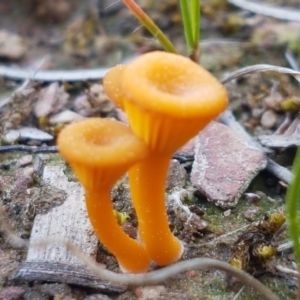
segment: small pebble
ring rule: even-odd
[[[33,156],[31,155],[26,155],[22,157],[17,161],[17,162],[16,166],[19,167],[24,167],[29,165],[32,164],[33,160]]]
[[[155,300],[159,299],[162,294],[166,292],[166,288],[163,286],[152,286],[150,287],[144,287],[136,289],[135,293],[140,300]]]
[[[85,118],[81,115],[75,112],[69,110],[65,110],[63,111],[58,113],[54,115],[49,118],[49,122],[52,124],[59,124],[64,123],[62,124],[78,121],[83,119]]]
[[[267,107],[272,109],[278,111],[282,110],[281,104],[283,100],[283,96],[279,93],[278,92],[274,92],[272,93],[264,99],[264,103],[266,106]]]
[[[247,209],[244,213],[244,215],[245,219],[246,219],[251,222],[253,222],[255,219],[256,214],[258,210],[254,208],[251,208]]]
[[[261,196],[259,194],[253,193],[245,193],[244,195],[246,200],[250,202],[255,203],[259,202],[261,200]]]
[[[264,112],[261,118],[261,125],[266,128],[269,129],[273,128],[276,124],[277,120],[277,116],[273,110],[268,110]]]
[[[230,216],[231,214],[231,209],[227,209],[229,210],[224,211],[223,215],[226,217]]]

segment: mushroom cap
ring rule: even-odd
[[[143,55],[132,62],[121,71],[123,91],[126,98],[137,105],[143,110],[150,111],[170,117],[186,119],[197,118],[215,118],[227,107],[227,94],[225,89],[221,83],[209,72],[198,64],[183,56],[159,51],[155,51]]]
[[[124,108],[123,101],[124,96],[121,85],[122,76],[126,66],[124,65],[117,65],[109,70],[106,74],[103,79],[103,86],[108,97],[119,107],[123,109]]]
[[[128,116],[130,125],[134,133],[146,143],[151,150],[158,154],[170,154],[183,145],[194,136],[225,109],[228,103],[227,92],[221,83],[211,74],[199,65],[187,58],[176,54],[156,51],[142,55],[125,67],[112,71],[110,78],[115,76],[115,80],[111,80],[111,87],[116,86],[114,93],[110,88],[110,94],[113,100],[118,98]]]
[[[148,152],[145,144],[137,137],[133,134],[129,127],[122,123],[112,119],[90,118],[69,125],[64,128],[59,135],[58,140],[58,149],[61,154],[72,166],[78,178],[85,187],[91,189],[106,185],[111,186],[135,163],[146,157]]]

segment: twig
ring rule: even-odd
[[[278,271],[285,274],[294,276],[298,276],[299,275],[298,271],[288,268],[278,265],[274,264],[272,264],[272,268],[273,267]]]
[[[285,242],[281,244],[277,247],[277,252],[282,252],[290,249],[294,246],[293,245],[292,241],[288,240],[290,241]]]
[[[243,291],[245,287],[246,286],[242,286],[238,293],[236,294],[232,300],[237,300]]]
[[[265,64],[256,64],[258,65],[254,65],[242,68],[233,72],[227,76],[226,76],[219,81],[224,84],[234,79],[237,79],[244,76],[245,75],[253,73],[257,73],[270,71],[275,72],[292,75],[294,77],[299,81],[300,81],[300,72],[296,71],[292,69]]]
[[[18,151],[26,152],[34,154],[37,153],[55,153],[58,151],[56,146],[40,146],[42,147],[23,145],[8,145],[4,146],[0,146],[0,153],[2,153]]]
[[[267,165],[266,169],[271,173],[281,180],[289,184],[291,183],[293,176],[293,175],[288,169],[281,166],[271,159],[269,158],[267,158]]]
[[[77,256],[84,264],[87,267],[103,280],[106,280],[111,282],[128,286],[154,285],[163,282],[171,277],[178,275],[178,274],[192,269],[215,268],[226,272],[233,276],[237,277],[244,283],[252,287],[266,299],[273,300],[280,300],[275,294],[259,281],[247,273],[237,269],[225,262],[213,259],[205,258],[198,258],[179,262],[161,269],[143,274],[119,274],[102,268],[98,266],[93,259],[87,256],[75,245],[67,241],[60,239],[49,239],[34,245],[39,246],[45,246],[50,243],[54,242],[65,246],[72,254]]]
[[[290,9],[292,8],[282,7],[277,7],[259,3],[255,3],[245,0],[227,0],[229,3],[239,7],[257,14],[263,15],[274,18],[289,21],[293,21],[300,22],[300,15],[299,11],[295,10]]]
[[[29,78],[34,81],[50,82],[57,81],[64,81],[68,82],[81,81],[98,80],[102,79],[109,69],[109,68],[84,69],[72,70],[40,70],[36,71],[35,69],[23,69],[6,66],[0,66],[0,77],[2,77],[17,80],[25,80]]]
[[[300,67],[298,62],[296,58],[295,59],[295,55],[290,51],[288,50],[286,51],[285,52],[285,57],[292,69],[294,69],[296,71],[300,71]]]

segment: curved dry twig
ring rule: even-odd
[[[224,84],[225,84],[234,79],[237,79],[246,75],[253,73],[257,73],[270,71],[275,72],[291,75],[297,80],[300,82],[300,72],[296,71],[292,69],[265,64],[258,64],[256,65],[248,66],[235,71],[228,75],[224,77],[219,81]]]
[[[0,146],[0,153],[4,153],[18,151],[27,152],[32,154],[41,153],[57,153],[58,151],[57,146],[43,146],[37,147],[39,146],[18,145],[3,145],[5,146]]]
[[[101,279],[131,287],[135,286],[154,285],[162,282],[180,273],[193,269],[193,270],[203,268],[216,268],[226,272],[229,274],[238,278],[244,283],[250,286],[262,295],[263,295],[265,299],[271,300],[275,300],[279,299],[273,292],[260,282],[249,274],[243,271],[237,269],[225,262],[214,259],[206,258],[198,258],[179,262],[161,269],[142,274],[120,274],[104,269],[96,264],[94,260],[86,255],[80,248],[68,241],[58,238],[51,238],[34,244],[34,246],[43,247],[50,243],[54,243],[66,247],[70,252],[81,260],[85,266],[95,273]]]
[[[290,21],[300,22],[300,12],[296,10],[292,10],[291,8],[283,7],[278,7],[264,4],[251,2],[246,0],[227,0],[229,3],[239,7],[245,10],[247,10],[257,14],[259,14],[270,17],[283,20]]]

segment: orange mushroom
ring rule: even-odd
[[[157,51],[143,55],[126,66],[113,68],[104,79],[104,87],[107,93],[116,104],[124,108],[128,116],[130,125],[134,133],[146,143],[151,151],[147,159],[135,165],[129,172],[131,190],[133,202],[137,213],[139,226],[139,235],[149,255],[157,264],[162,266],[170,264],[179,259],[183,251],[182,243],[170,232],[165,205],[165,183],[170,159],[173,152],[194,136],[225,109],[228,103],[226,90],[213,75],[203,68],[189,59],[179,55]]]
[[[58,138],[58,147],[61,154],[70,164],[79,180],[85,188],[85,192],[87,211],[92,225],[99,239],[116,257],[121,268],[125,271],[133,273],[139,273],[147,271],[151,260],[145,250],[144,246],[128,236],[120,227],[115,216],[110,195],[111,188],[120,177],[133,165],[139,160],[143,159],[147,154],[147,148],[142,141],[137,138],[127,126],[117,121],[110,119],[91,118],[83,121],[72,124],[63,129]]]

